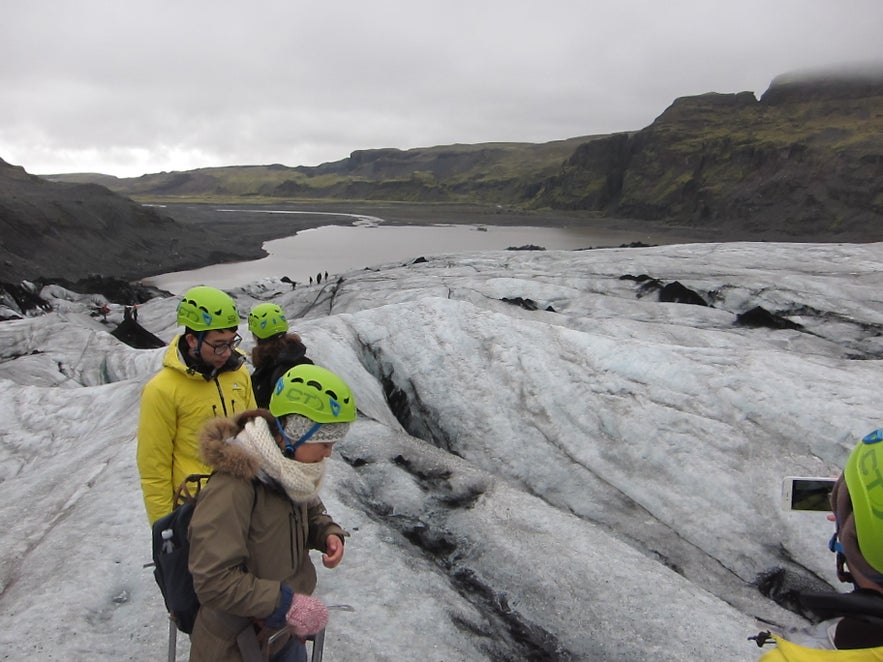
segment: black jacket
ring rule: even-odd
[[[269,356],[259,364],[255,364],[255,369],[251,376],[254,394],[258,407],[268,408],[271,396],[276,383],[281,376],[295,365],[306,364],[313,364],[312,360],[306,357],[306,346],[301,342],[287,335],[286,341],[275,355]]]

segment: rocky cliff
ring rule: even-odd
[[[710,94],[678,99],[649,126],[635,133],[611,136],[580,146],[556,174],[524,192],[525,199],[537,205],[598,211],[607,215],[638,219],[668,220],[699,226],[754,232],[764,238],[815,237],[819,240],[883,240],[883,75],[869,73],[852,76],[778,78],[758,101],[752,93]]]
[[[203,265],[208,260],[229,258],[232,253],[224,248],[227,238],[184,226],[172,219],[96,184],[77,184],[55,183],[32,175],[0,158],[0,281],[9,283],[37,278],[77,280],[93,274],[112,274],[124,279]]]

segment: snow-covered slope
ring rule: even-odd
[[[835,475],[856,440],[880,424],[877,389],[883,324],[883,246],[743,243],[583,251],[489,252],[355,271],[311,288],[264,279],[233,291],[243,313],[261,299],[282,304],[315,361],[341,373],[356,391],[361,418],[333,458],[323,496],[331,512],[352,534],[341,568],[321,571],[318,594],[329,603],[351,604],[354,612],[333,611],[326,642],[326,660],[381,659],[466,660],[746,660],[757,654],[746,637],[757,632],[756,617],[798,627],[803,621],[758,591],[836,585],[832,558],[825,545],[832,529],[823,514],[785,512],[778,503],[784,475]],[[0,645],[8,659],[162,659],[168,634],[160,596],[149,571],[149,534],[134,463],[139,388],[159,366],[162,350],[134,350],[120,343],[67,294],[50,289],[60,312],[0,324]],[[175,300],[166,298],[139,307],[139,323],[166,341],[175,333]],[[780,330],[737,325],[737,316],[757,306],[802,326]],[[659,302],[658,287],[677,281],[701,295],[711,306]]]

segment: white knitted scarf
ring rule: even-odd
[[[279,483],[292,501],[299,504],[308,502],[316,496],[324,476],[325,468],[324,459],[314,463],[305,463],[285,458],[270,431],[265,419],[258,417],[246,423],[245,427],[235,440],[259,459],[262,472]]]

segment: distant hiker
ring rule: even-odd
[[[274,392],[269,408],[242,413],[235,420],[218,418],[207,422],[200,438],[202,456],[215,472],[200,493],[190,525],[190,568],[201,605],[191,637],[190,662],[259,659],[285,661],[306,660],[306,648],[300,639],[323,630],[328,620],[328,608],[312,595],[318,581],[309,551],[320,550],[325,568],[336,568],[343,558],[345,537],[350,535],[329,517],[318,493],[333,445],[343,439],[357,415],[355,401],[348,386],[335,374],[314,365],[298,365],[283,375],[281,388]],[[257,650],[273,636],[271,650]],[[258,655],[246,658],[249,650]]]
[[[103,304],[99,311],[102,316],[104,322],[107,322],[107,316],[110,311],[109,305],[105,304]]]
[[[236,348],[242,340],[237,333],[239,317],[235,303],[229,295],[215,288],[199,286],[186,291],[178,304],[176,321],[185,328],[183,332],[172,340],[164,356],[161,370],[145,385],[141,395],[137,450],[137,461],[148,518],[151,524],[160,517],[172,511],[174,491],[189,474],[209,472],[198,456],[198,435],[204,423],[214,417],[230,417],[256,406],[244,354]]]
[[[254,337],[255,344],[251,355],[254,371],[251,377],[255,399],[259,407],[268,408],[271,394],[279,378],[289,369],[296,365],[314,363],[306,355],[306,348],[298,334],[289,332],[289,325],[281,308],[276,304],[268,302],[259,304],[253,308],[248,317],[248,327]]]
[[[309,278],[309,284],[312,285],[313,283],[313,278],[311,275]]]
[[[853,592],[794,592],[794,597],[800,606],[823,619],[812,630],[788,628],[777,634],[767,630],[753,638],[759,647],[772,638],[777,646],[759,658],[764,662],[824,660],[860,660],[883,659],[883,629],[880,625],[883,614],[883,518],[880,514],[880,505],[883,501],[883,429],[878,429],[865,436],[852,451],[841,474],[835,481],[829,497],[832,514],[827,517],[836,523],[836,530],[827,547],[836,554],[836,568],[838,579],[853,586]],[[835,651],[849,651],[840,655]]]
[[[328,273],[329,272],[325,271],[324,275],[326,283],[327,283],[328,279]]]
[[[321,284],[322,274],[320,273],[318,273],[316,277],[316,280],[317,284]]]
[[[137,322],[138,318],[138,305],[139,304],[135,303],[132,306],[132,317],[133,321]]]

